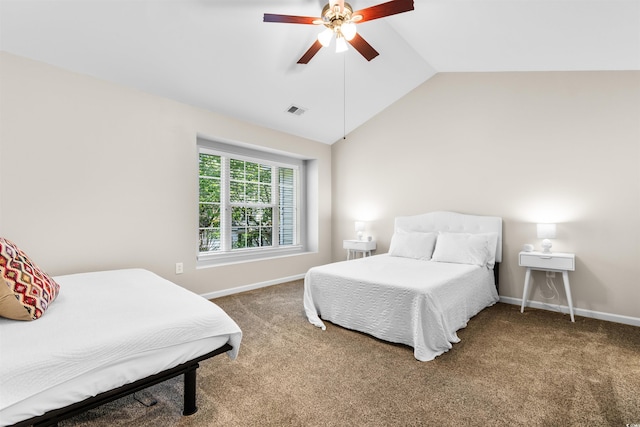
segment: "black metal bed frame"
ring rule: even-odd
[[[32,426],[37,427],[56,426],[58,422],[74,416],[101,405],[131,394],[180,375],[184,374],[184,397],[183,415],[191,415],[197,412],[196,399],[196,371],[200,362],[233,349],[229,343],[213,351],[161,372],[86,399],[63,408],[52,410],[42,415],[16,423],[13,427],[21,427]]]

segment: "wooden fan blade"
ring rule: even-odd
[[[366,41],[357,33],[356,33],[355,37],[349,42],[362,56],[369,61],[370,61],[380,54]]]
[[[313,57],[322,47],[322,45],[317,39],[314,43],[307,51],[297,62],[299,64],[307,64]]]
[[[263,22],[287,23],[300,24],[314,24],[314,20],[315,21],[319,19],[317,17],[295,16],[291,15],[287,15],[273,14],[265,13],[263,18]]]
[[[358,22],[368,21],[396,14],[414,10],[414,4],[413,0],[394,0],[357,11],[353,12],[353,15],[361,15],[362,19]]]

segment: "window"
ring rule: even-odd
[[[304,164],[302,160],[242,147],[199,139],[199,229],[198,260],[208,264],[266,257],[300,252],[304,249],[302,228],[303,208],[302,186]]]

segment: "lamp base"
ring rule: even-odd
[[[541,246],[543,250],[542,249],[542,253],[549,254],[551,253],[551,249],[552,245],[551,241],[548,239],[544,239],[542,242]]]

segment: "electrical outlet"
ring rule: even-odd
[[[181,262],[179,262],[175,264],[175,274],[182,274],[183,272],[183,263]]]
[[[551,278],[555,278],[555,272],[551,271],[547,271],[546,273],[546,277]]]

